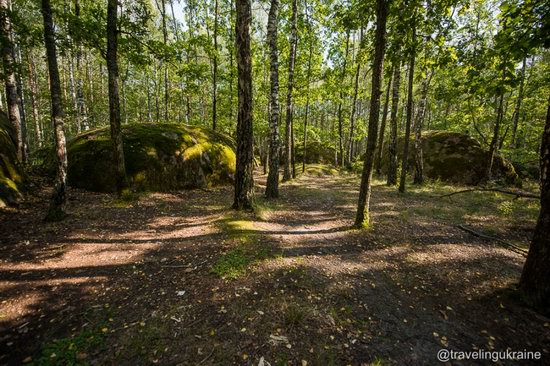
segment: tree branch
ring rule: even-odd
[[[540,199],[540,195],[532,193],[526,192],[509,190],[497,188],[476,188],[474,189],[470,189],[462,190],[443,195],[439,196],[438,198],[450,197],[457,194],[480,191],[481,192],[496,192],[515,196],[515,199],[522,198],[536,199]]]
[[[498,238],[487,235],[473,230],[463,225],[457,225],[457,229],[458,228],[473,235],[477,237],[483,238],[483,239],[495,241],[500,243],[511,250],[525,257],[527,257],[527,255],[528,251],[513,244]]]

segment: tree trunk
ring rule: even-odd
[[[253,190],[254,186],[253,177],[253,131],[252,108],[253,97],[252,96],[252,67],[250,42],[251,8],[251,0],[236,0],[236,49],[238,73],[238,109],[237,132],[236,168],[235,179],[235,192],[233,208],[238,210],[245,209],[251,209],[253,204]]]
[[[94,122],[96,117],[98,117],[94,113],[95,109],[94,108],[95,103],[94,92],[95,92],[94,85],[93,76],[92,78],[93,70],[93,66],[90,60],[89,53],[86,53],[86,74],[88,90],[88,114],[87,112],[88,118],[88,126],[91,127],[95,125]]]
[[[33,120],[35,127],[35,143],[36,147],[41,148],[43,144],[43,131],[42,124],[40,118],[38,106],[39,102],[38,101],[39,96],[37,79],[36,75],[35,66],[34,60],[32,55],[29,51],[27,54],[27,62],[29,75],[30,93],[30,97],[32,112]]]
[[[120,104],[118,82],[118,75],[119,77],[117,58],[118,39],[117,20],[117,8],[118,0],[108,0],[107,15],[107,58],[109,97],[109,114],[111,137],[113,152],[113,159],[115,167],[115,185],[116,191],[119,197],[127,187],[121,125]]]
[[[496,113],[497,114],[493,130],[493,136],[489,148],[488,163],[487,165],[486,178],[489,182],[492,178],[492,169],[494,161],[495,156],[498,151],[498,147],[500,130],[500,126],[502,119],[503,115],[503,111],[504,91],[501,91],[498,96],[497,108]],[[503,72],[503,81],[504,79],[504,70]]]
[[[344,165],[344,153],[343,130],[343,112],[342,107],[344,95],[344,89],[342,84],[344,83],[346,72],[347,59],[349,50],[349,36],[350,38],[349,31],[346,34],[346,44],[342,70],[341,79],[340,78],[341,86],[339,95],[338,110],[338,124],[339,144],[340,166],[343,167]]]
[[[44,23],[44,36],[50,83],[51,101],[51,115],[53,123],[56,155],[57,159],[57,168],[54,188],[48,212],[45,220],[54,221],[60,220],[66,216],[65,212],[67,181],[67,157],[65,136],[63,128],[64,120],[61,85],[59,75],[57,60],[53,21],[50,0],[42,0],[42,11]]]
[[[543,133],[540,151],[540,169],[541,207],[537,223],[527,258],[522,273],[519,288],[525,300],[532,305],[548,312],[550,309],[550,97],[548,103],[545,127]]]
[[[234,48],[235,42],[234,37],[234,33],[232,30],[234,15],[234,5],[233,7],[234,0],[230,0],[230,13],[229,24],[230,28],[229,33],[230,43],[231,44],[227,45],[229,56],[229,111],[230,115],[229,116],[230,130],[233,130],[233,110],[234,92],[233,94],[234,86],[233,88],[234,82],[234,60]]]
[[[363,169],[362,173],[357,212],[355,222],[355,226],[360,227],[369,225],[369,212],[373,164],[376,148],[380,107],[381,85],[386,39],[386,31],[387,5],[386,0],[377,0],[376,13],[376,23],[375,42],[374,46],[375,50],[372,80],[372,88],[369,115],[368,135],[367,146]]]
[[[76,128],[78,134],[82,132],[82,127],[80,123],[80,119],[78,117],[78,103],[77,98],[75,81],[74,74],[73,60],[72,53],[69,53],[67,56],[68,71],[69,77],[69,91],[72,106],[70,115],[74,118],[76,115],[75,121],[76,119]]]
[[[288,75],[286,109],[286,115],[285,148],[285,159],[283,177],[283,181],[287,181],[291,179],[292,175],[291,166],[293,160],[292,156],[293,152],[292,146],[293,142],[293,102],[292,98],[293,90],[293,83],[295,62],[297,43],[297,0],[292,0],[292,9],[291,26],[290,45],[289,64]]]
[[[405,192],[406,186],[406,178],[408,167],[409,147],[410,143],[411,125],[413,110],[413,93],[414,73],[416,50],[414,46],[412,47],[408,75],[408,92],[406,114],[406,120],[403,155],[402,160],[402,167],[399,188],[399,192]],[[416,40],[416,26],[415,19],[413,19],[412,40],[413,44]]]
[[[527,58],[525,57],[523,58],[520,82],[515,108],[513,114],[512,129],[512,133],[510,147],[514,149],[517,145],[517,131],[519,123],[519,116],[523,99],[525,78],[526,68],[526,62]]]
[[[86,113],[86,108],[83,90],[83,83],[81,73],[82,45],[78,42],[76,46],[76,85],[77,107],[77,124],[81,126],[85,130],[89,129]],[[80,0],[75,0],[75,17],[78,18],[80,17]]]
[[[213,85],[212,108],[212,126],[215,131],[217,127],[217,84],[218,62],[218,43],[217,39],[218,29],[218,0],[215,0],[214,19],[214,25],[213,36],[214,46],[213,69],[213,79],[212,81]]]
[[[397,169],[398,165],[397,148],[398,121],[399,99],[401,72],[401,61],[399,60],[394,67],[393,83],[392,90],[392,107],[390,119],[390,132],[389,153],[387,179],[387,185],[397,185]]]
[[[169,86],[168,69],[168,65],[166,61],[162,61],[164,82],[164,122],[168,122],[169,118]],[[166,11],[165,0],[155,0],[155,3],[160,13],[161,18],[163,41],[164,46],[166,46],[168,41],[168,33],[166,21]]]
[[[2,56],[5,84],[7,104],[7,108],[9,120],[15,131],[16,142],[16,154],[19,162],[23,162],[25,158],[25,151],[23,133],[23,127],[21,118],[15,71],[16,65],[14,55],[14,49],[12,39],[12,28],[10,16],[10,11],[9,0],[0,0],[0,14],[1,30]]]
[[[279,194],[278,186],[279,180],[279,128],[278,124],[279,114],[279,84],[278,69],[277,28],[279,0],[272,0],[268,18],[267,35],[270,53],[270,116],[269,114],[270,130],[269,157],[269,169],[265,194],[267,198],[277,198]]]
[[[390,73],[390,77],[388,81],[383,111],[382,114],[382,120],[379,133],[379,137],[375,162],[376,162],[375,167],[376,174],[379,176],[381,175],[381,167],[382,155],[384,144],[385,130],[386,128],[387,114],[389,106],[389,101],[393,71],[393,69]]]
[[[350,125],[349,138],[347,158],[347,163],[351,163],[353,156],[353,142],[355,122],[356,108],[357,103],[358,87],[359,82],[360,64],[361,63],[357,62],[356,72],[355,75],[354,92],[352,102],[352,108],[350,116]]]
[[[414,139],[415,147],[415,166],[414,183],[420,185],[424,183],[423,164],[422,135],[422,128],[425,115],[429,85],[433,72],[429,72],[425,77],[422,84],[421,91],[421,98],[419,103],[415,121],[415,141]]]
[[[160,122],[160,108],[159,93],[160,89],[158,81],[158,68],[156,60],[153,61],[154,66],[154,70],[153,79],[154,85],[155,107],[155,122],[158,123]]]
[[[307,82],[306,91],[306,101],[304,121],[303,144],[302,173],[304,173],[306,164],[307,152],[307,140],[308,124],[308,120],[310,104],[310,90],[311,68],[311,62],[312,58],[313,46],[311,42],[310,42],[307,71],[306,84]],[[307,2],[305,5],[306,22],[307,21],[309,26],[309,20],[307,12]],[[310,31],[312,29],[308,28]]]
[[[26,122],[26,115],[24,106],[26,102],[25,100],[25,96],[21,74],[18,72],[16,75],[16,79],[18,96],[18,100],[20,115],[21,125],[23,144],[23,160],[27,162],[28,158],[29,152]],[[20,65],[23,63],[22,54],[21,48],[16,46],[13,50],[17,50],[17,59],[14,52],[14,56],[18,65]]]

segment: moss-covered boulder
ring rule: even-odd
[[[235,159],[234,142],[230,137],[203,127],[175,124],[129,124],[122,127],[126,171],[131,187],[136,190],[159,191],[167,191],[180,189],[201,188],[233,182],[235,169]],[[112,192],[115,186],[110,131],[108,127],[86,132],[69,141],[67,145],[68,153],[68,181],[71,186],[99,192]],[[53,174],[55,166],[52,153],[48,165]]]
[[[318,141],[307,141],[306,158],[306,164],[335,164],[335,158],[336,154],[334,148],[323,143]],[[296,161],[301,163],[303,160],[304,152],[304,148],[303,143],[298,143],[295,147]]]
[[[460,133],[445,131],[426,131],[423,135],[422,142],[424,162],[424,170],[426,177],[453,183],[469,185],[476,185],[482,182],[486,174],[486,168],[489,154],[487,150],[483,149],[478,141],[467,135]],[[503,183],[518,185],[519,178],[510,162],[500,156],[496,156],[493,167],[493,177]],[[411,137],[409,166],[414,166],[414,142]],[[398,155],[401,160],[402,155],[404,136],[398,139]],[[388,152],[385,148],[382,163],[383,168],[387,168]]]
[[[11,125],[5,112],[0,111],[0,207],[4,207],[8,205],[14,205],[22,197],[21,193],[23,186],[24,175],[21,169],[17,162],[16,154],[15,135],[12,125]]]

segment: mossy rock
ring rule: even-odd
[[[233,182],[235,170],[235,143],[230,137],[203,127],[175,124],[130,124],[122,126],[124,152],[127,176],[132,189],[139,191],[168,191],[182,189],[201,188],[225,184]],[[115,186],[110,129],[107,127],[86,132],[69,141],[67,145],[68,155],[68,181],[70,186],[101,192],[112,192]],[[51,175],[55,172],[54,156],[52,151],[45,163]]]
[[[540,177],[540,165],[538,161],[520,162],[522,161],[512,161],[512,164],[519,177],[522,179],[529,179],[533,180],[538,181]]]
[[[476,185],[482,182],[486,175],[486,169],[489,155],[488,151],[482,148],[479,142],[470,136],[460,133],[445,131],[427,131],[423,133],[422,142],[425,176],[431,179],[444,181],[457,184]],[[495,156],[492,174],[493,178],[504,184],[511,184],[516,185],[520,184],[520,180],[512,164],[501,156]],[[414,156],[415,152],[414,139],[411,137],[410,144],[409,167],[414,167]],[[398,158],[402,157],[404,137],[400,136],[398,140]],[[386,168],[388,160],[388,149],[385,148],[382,161],[383,172]]]
[[[5,112],[0,111],[0,207],[11,206],[16,204],[21,199],[23,187],[24,179],[23,171],[17,162],[15,139],[15,133]]]
[[[306,154],[306,164],[335,164],[335,149],[328,145],[318,141],[308,141],[307,145]],[[303,143],[300,143],[295,146],[295,156],[298,163],[303,161],[304,152]]]
[[[312,164],[310,165],[306,165],[305,175],[306,174],[312,176],[320,177],[329,176],[335,176],[339,174],[339,172],[337,169],[330,165],[316,164]]]

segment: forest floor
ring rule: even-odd
[[[315,166],[309,173],[281,186],[281,199],[272,202],[259,198],[256,213],[238,213],[231,210],[232,187],[169,193],[147,193],[130,202],[118,201],[111,195],[74,190],[70,191],[70,217],[59,223],[43,223],[49,189],[38,190],[16,210],[0,212],[0,364],[102,364],[125,365],[167,364],[202,365],[214,364],[283,365],[398,365],[437,364],[436,352],[443,347],[455,350],[529,350],[542,352],[543,363],[550,363],[550,320],[522,305],[515,291],[525,257],[497,244],[474,236],[458,228],[458,224],[516,243],[528,244],[538,211],[537,200],[515,200],[497,193],[475,191],[446,198],[437,197],[460,188],[435,184],[412,188],[404,195],[376,180],[372,196],[372,228],[361,230],[350,229],[355,213],[359,178],[350,174],[322,175],[324,168]],[[257,175],[257,196],[261,198],[265,176]]]

